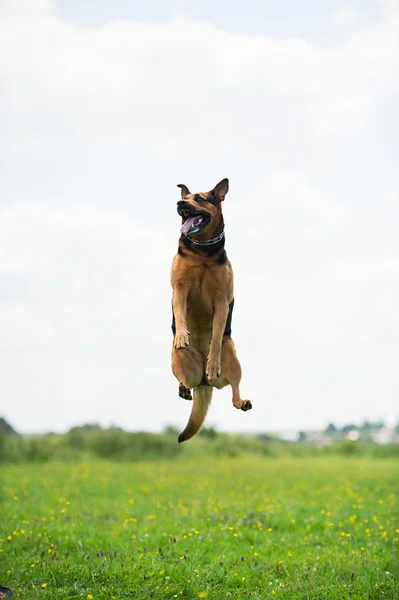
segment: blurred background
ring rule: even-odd
[[[177,396],[177,384],[170,370],[171,324],[170,264],[177,248],[180,221],[175,209],[181,182],[194,192],[210,190],[222,177],[230,178],[230,191],[225,201],[226,249],[235,271],[235,304],[233,334],[243,369],[242,396],[252,400],[254,409],[245,414],[232,408],[230,390],[216,391],[203,436],[210,438],[219,430],[295,440],[349,438],[397,439],[399,377],[398,360],[399,324],[399,177],[398,173],[399,9],[396,1],[281,0],[277,3],[251,0],[234,6],[226,0],[207,2],[155,0],[146,4],[138,1],[0,0],[0,413],[4,430],[9,426],[22,433],[64,432],[86,423],[95,429],[113,426],[126,430],[173,433],[186,425],[191,405]]]

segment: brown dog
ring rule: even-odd
[[[251,401],[241,399],[239,389],[241,370],[231,335],[231,324],[234,301],[233,288],[233,271],[225,251],[224,223],[221,203],[228,191],[228,179],[224,179],[208,193],[191,194],[185,185],[180,184],[182,200],[178,202],[177,212],[182,218],[181,236],[179,242],[178,252],[173,261],[171,273],[173,317],[172,329],[174,336],[172,351],[172,370],[179,383],[179,395],[188,400],[192,400],[191,391],[194,387],[193,406],[187,426],[178,439],[179,443],[189,439],[199,431],[205,419],[212,396],[212,387],[220,389],[231,384],[233,407],[246,411],[252,408]]]

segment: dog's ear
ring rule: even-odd
[[[213,188],[212,192],[216,197],[219,201],[223,201],[229,189],[229,180],[226,178],[221,181]]]
[[[190,192],[188,188],[183,184],[178,184],[177,187],[181,188],[181,197],[183,201],[186,197],[186,196],[190,194]]]

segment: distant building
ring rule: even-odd
[[[371,434],[372,439],[377,443],[383,445],[390,443],[399,443],[399,437],[396,432],[395,428],[383,427],[385,428],[380,429],[376,431]]]

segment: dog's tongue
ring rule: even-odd
[[[198,216],[193,216],[195,217],[190,217],[186,219],[186,220],[182,226],[180,231],[183,235],[187,233],[196,226],[200,219],[200,217]]]

